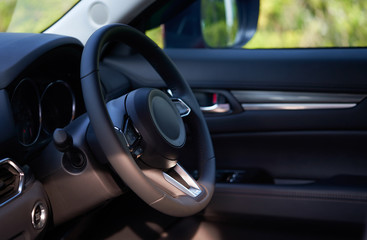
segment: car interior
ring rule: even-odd
[[[242,49],[256,32],[262,0],[234,0],[238,13],[238,31],[231,47],[212,47],[202,34],[201,0],[150,0],[106,1],[83,0],[76,4],[61,18],[42,33],[0,33],[0,239],[349,239],[367,239],[367,90],[367,49],[362,47],[260,49]],[[164,49],[160,47],[144,33],[163,25]]]

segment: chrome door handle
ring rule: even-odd
[[[209,106],[201,106],[200,108],[202,112],[207,113],[226,113],[230,111],[231,109],[230,104],[226,103],[222,104],[216,104]]]

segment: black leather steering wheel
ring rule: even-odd
[[[81,66],[81,77],[84,100],[91,124],[101,147],[110,164],[121,178],[141,199],[154,208],[166,214],[174,216],[187,216],[197,213],[206,207],[213,195],[215,180],[215,157],[207,125],[192,91],[187,83],[182,77],[173,63],[155,43],[139,31],[129,26],[121,24],[113,24],[102,27],[90,37],[85,46],[82,57]],[[166,83],[168,89],[172,91],[172,98],[158,89],[144,88],[137,89],[106,104],[101,86],[99,70],[99,63],[103,47],[108,43],[117,41],[126,44],[140,53],[153,67]],[[198,160],[199,180],[194,180],[178,163],[183,151],[195,151]],[[193,149],[187,149],[185,123],[190,130],[193,140]]]

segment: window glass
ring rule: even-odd
[[[260,10],[257,30],[253,38],[243,47],[248,48],[306,48],[329,47],[356,47],[367,46],[367,1],[363,0],[260,0]]]
[[[207,45],[211,47],[226,47],[231,46],[235,43],[238,30],[238,17],[236,1],[234,0],[201,0],[201,28],[204,39]]]
[[[163,41],[164,29],[163,25],[160,25],[160,26],[150,30],[146,31],[146,35],[154,41],[155,41],[157,45],[161,48],[163,48]]]
[[[79,0],[0,0],[0,32],[32,32],[36,33],[41,32],[50,26],[60,18],[76,4]]]

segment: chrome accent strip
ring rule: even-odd
[[[0,207],[1,207],[11,201],[15,198],[19,196],[22,193],[23,189],[25,176],[24,178],[24,173],[10,158],[6,158],[1,160],[0,161],[0,166],[6,164],[8,164],[12,166],[19,174],[19,183],[18,190],[16,194],[5,201],[1,203],[0,202]]]
[[[302,110],[321,109],[341,109],[352,108],[356,106],[356,103],[245,103],[241,105],[244,110]]]
[[[261,91],[233,90],[231,92],[236,99],[241,103],[303,103],[357,103],[363,100],[367,95],[365,94],[357,94],[335,93],[327,93],[305,92],[298,92],[276,91]]]
[[[200,107],[200,108],[202,112],[211,113],[225,113],[230,111],[230,104],[226,103],[224,104],[215,104],[211,106],[204,106]]]
[[[193,178],[178,164],[176,164],[176,166],[172,169],[177,172],[176,173],[180,175],[183,180],[191,187],[187,188],[176,180],[164,172],[163,173],[165,180],[180,190],[184,193],[192,197],[197,197],[202,191]]]
[[[40,99],[41,105],[41,114],[43,105],[44,97],[48,90],[49,92],[51,88],[51,87],[55,87],[58,83],[59,84],[63,86],[66,87],[66,88],[70,94],[71,98],[72,105],[71,106],[71,117],[68,122],[67,125],[71,123],[75,118],[76,114],[76,99],[74,93],[72,89],[68,83],[62,80],[58,80],[54,82],[49,83],[41,95],[41,101]],[[43,122],[42,127],[42,129],[48,133],[50,134],[45,128]]]
[[[181,99],[179,98],[173,97],[173,93],[171,89],[167,89],[166,91],[169,96],[170,96],[172,101],[175,105],[177,109],[180,114],[181,118],[188,116],[191,112],[191,108]],[[183,109],[186,109],[186,111],[182,113],[181,114],[179,105],[183,107]]]
[[[28,144],[21,141],[18,134],[17,135],[17,139],[19,143],[26,147],[30,146],[36,143],[39,138],[41,132],[42,126],[42,116],[41,99],[39,91],[35,82],[30,78],[25,78],[21,80],[16,87],[10,100],[12,105],[17,92],[22,86],[23,88],[23,84],[28,81],[32,86],[34,92],[33,92],[36,96],[37,97],[38,113],[38,121],[39,125],[37,130],[37,134],[34,140],[30,143],[28,143]],[[29,89],[27,89],[27,91],[32,91]]]
[[[173,97],[173,94],[171,89],[168,89],[166,90],[167,92],[170,96],[171,97]]]
[[[37,202],[34,206],[31,213],[32,225],[34,229],[39,230],[43,228],[46,224],[47,220],[47,213],[46,209],[43,205],[42,202]],[[36,211],[39,206],[40,210],[40,215],[37,216],[36,213],[37,215]]]
[[[175,105],[179,113],[182,118],[187,116],[191,113],[191,109],[184,101],[179,98],[173,98],[171,99],[172,101]],[[182,114],[180,111],[180,105],[184,110],[185,108],[185,110]]]
[[[123,131],[119,128],[116,126],[114,126],[114,129],[121,133],[123,133]]]

